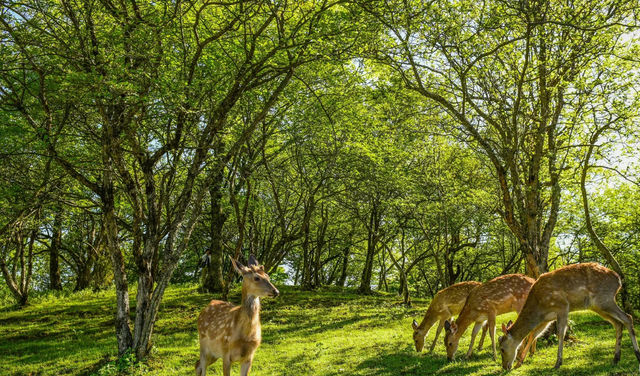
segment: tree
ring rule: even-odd
[[[574,94],[590,64],[603,56],[614,54],[621,44],[619,38],[627,26],[633,26],[633,2],[601,1],[586,0],[569,4],[540,1],[522,3],[457,1],[452,3],[414,3],[387,1],[380,7],[364,3],[367,10],[383,25],[382,46],[376,48],[375,60],[394,68],[406,87],[421,94],[425,99],[439,105],[457,124],[460,135],[476,145],[491,163],[499,188],[502,205],[500,212],[506,224],[519,241],[529,274],[536,277],[547,270],[548,253],[560,206],[562,177],[572,140],[572,122],[584,96]]]
[[[226,4],[177,2],[173,7],[158,3],[124,3],[98,2],[50,4],[45,8],[35,4],[10,4],[9,11],[2,14],[3,34],[19,54],[2,86],[8,101],[47,146],[47,152],[68,174],[100,198],[105,244],[113,265],[117,296],[116,331],[120,355],[131,347],[140,359],[150,351],[153,326],[163,294],[200,214],[200,205],[211,183],[218,175],[209,171],[212,157],[219,151],[211,150],[215,137],[228,131],[240,99],[263,88],[267,93],[249,115],[249,122],[229,150],[238,150],[268,114],[291,79],[295,69],[310,60],[318,58],[321,48],[315,44],[338,32],[323,21],[324,15],[332,10],[334,3],[300,4],[271,4],[247,1]],[[130,251],[136,266],[138,284],[135,321],[130,329],[128,282],[125,266],[125,251]],[[119,242],[119,216],[130,219],[125,224],[131,235],[130,249]],[[59,137],[70,126],[83,142],[78,143],[71,137]],[[77,153],[80,145],[89,145],[79,153],[88,159],[79,160]],[[18,80],[25,73],[33,78],[28,82]],[[22,96],[28,86],[30,96]],[[97,170],[92,166],[97,160],[100,166]]]

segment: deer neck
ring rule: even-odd
[[[538,311],[534,309],[530,309],[533,305],[537,305],[537,301],[535,304],[529,304],[529,308],[525,305],[519,315],[515,322],[509,330],[509,334],[519,343],[534,329],[543,321],[543,315]],[[534,298],[530,300],[533,302]]]
[[[259,297],[249,294],[244,287],[242,293],[241,315],[245,315],[246,319],[251,323],[260,322],[260,301]]]
[[[454,338],[459,339],[466,330],[471,324],[473,321],[470,315],[466,314],[462,312],[455,321],[457,328],[456,333],[454,333]]]
[[[418,327],[418,332],[422,334],[426,334],[431,327],[438,319],[434,313],[429,309],[428,308],[427,312],[420,323]]]

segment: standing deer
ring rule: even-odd
[[[540,335],[553,320],[557,320],[558,338],[558,353],[555,368],[560,368],[562,361],[563,343],[567,327],[568,315],[571,311],[588,309],[597,313],[612,324],[616,330],[616,341],[614,357],[614,365],[620,360],[620,348],[623,330],[623,326],[627,328],[635,351],[636,357],[640,363],[640,350],[637,343],[631,317],[621,310],[615,302],[615,297],[621,286],[620,278],[615,272],[595,263],[586,263],[566,266],[549,273],[542,274],[533,286],[524,306],[515,323],[507,328],[504,324],[502,328],[505,335],[499,339],[502,358],[502,368],[511,369],[517,351],[524,337],[530,333],[534,338]],[[529,342],[519,354],[518,365],[524,360]]]
[[[433,352],[435,346],[438,338],[444,326],[445,321],[460,313],[469,294],[473,289],[483,284],[475,281],[468,281],[454,284],[440,291],[435,295],[428,308],[420,325],[414,319],[412,324],[413,332],[413,338],[416,351],[421,352],[424,346],[425,338],[435,322],[439,321],[435,337],[430,347],[429,352]],[[478,350],[480,352],[487,330],[487,326],[483,326],[483,331]]]
[[[254,354],[261,341],[260,308],[260,297],[268,296],[276,298],[279,294],[278,289],[272,284],[262,265],[260,265],[252,254],[246,267],[236,260],[231,259],[235,271],[243,277],[242,290],[242,302],[240,306],[235,306],[228,302],[213,300],[199,315],[198,322],[200,353],[200,357],[195,366],[197,376],[205,376],[207,367],[219,358],[223,359],[223,376],[229,376],[232,362],[241,362],[241,375],[245,376],[249,374]]]
[[[475,323],[471,336],[471,341],[466,357],[469,358],[473,352],[473,342],[484,321],[487,321],[492,344],[493,358],[496,359],[495,329],[496,316],[513,311],[520,312],[523,306],[530,289],[535,280],[522,274],[511,274],[497,277],[472,290],[467,299],[463,308],[455,322],[445,321],[445,344],[448,359],[453,361],[460,338],[470,324]]]

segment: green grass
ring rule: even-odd
[[[416,353],[412,346],[410,323],[413,318],[420,319],[427,306],[427,301],[417,300],[411,309],[398,304],[398,297],[385,295],[363,296],[337,290],[324,290],[311,293],[283,287],[281,297],[263,301],[263,342],[254,359],[252,375],[502,375],[499,364],[491,359],[485,341],[485,349],[470,360],[447,363],[442,343],[438,344],[433,355]],[[0,375],[67,375],[116,374],[113,316],[115,300],[111,292],[95,293],[85,292],[66,297],[45,296],[24,309],[10,307],[0,308]],[[537,354],[518,369],[508,375],[638,375],[638,367],[628,335],[624,335],[621,362],[613,367],[614,331],[610,324],[588,311],[571,315],[579,342],[565,346],[563,366],[559,372],[552,371],[558,347],[539,343]],[[135,365],[121,361],[121,368],[127,366],[128,373],[135,375],[194,375],[194,364],[198,356],[196,320],[200,310],[213,297],[197,293],[194,286],[179,286],[168,289],[156,325],[153,354],[144,363]],[[221,376],[221,361],[208,368],[209,374]],[[469,332],[461,339],[459,359],[468,345]],[[512,319],[516,315],[504,315],[499,318],[499,323]],[[435,326],[429,335],[428,344],[435,334]],[[231,301],[239,302],[237,291]],[[239,373],[239,367],[234,365],[233,374]]]

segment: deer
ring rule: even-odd
[[[483,283],[474,281],[467,281],[454,284],[446,288],[441,290],[435,295],[428,308],[420,324],[414,319],[412,323],[414,345],[417,352],[421,352],[424,349],[425,339],[434,323],[439,321],[435,337],[429,348],[429,353],[433,352],[438,338],[444,326],[445,321],[460,313],[469,294],[474,289]],[[478,351],[481,351],[487,329],[485,324],[480,341]]]
[[[629,333],[636,357],[640,364],[640,352],[634,331],[632,318],[616,304],[615,297],[622,285],[617,273],[596,263],[583,263],[565,266],[541,275],[533,286],[519,315],[512,325],[502,325],[504,334],[499,340],[502,359],[502,367],[507,370],[511,369],[522,341],[528,334],[534,338],[544,333],[553,320],[557,321],[558,346],[557,359],[554,368],[559,368],[563,361],[563,344],[567,327],[569,312],[580,310],[591,310],[598,314],[613,325],[616,331],[616,342],[613,363],[617,364],[620,360],[622,335],[624,326]],[[522,365],[529,342],[519,353],[517,366]]]
[[[242,301],[240,306],[236,306],[226,301],[212,300],[207,307],[202,310],[198,318],[198,325],[200,352],[200,357],[195,366],[197,376],[206,376],[206,368],[220,357],[223,361],[223,376],[230,376],[232,362],[241,362],[241,376],[247,376],[250,371],[254,355],[261,342],[260,297],[276,297],[280,294],[278,290],[270,281],[270,277],[265,273],[264,266],[259,264],[252,254],[246,267],[231,257],[231,262],[234,269],[242,278]]]
[[[486,320],[492,344],[493,357],[496,361],[496,349],[495,334],[496,316],[513,311],[520,312],[531,287],[536,282],[533,278],[520,274],[510,274],[497,277],[477,287],[471,291],[456,321],[445,321],[445,344],[448,360],[452,361],[455,356],[460,338],[471,324],[475,323],[472,331],[470,345],[466,355],[467,359],[471,357],[475,338],[484,321]],[[534,346],[531,351],[536,351]]]

